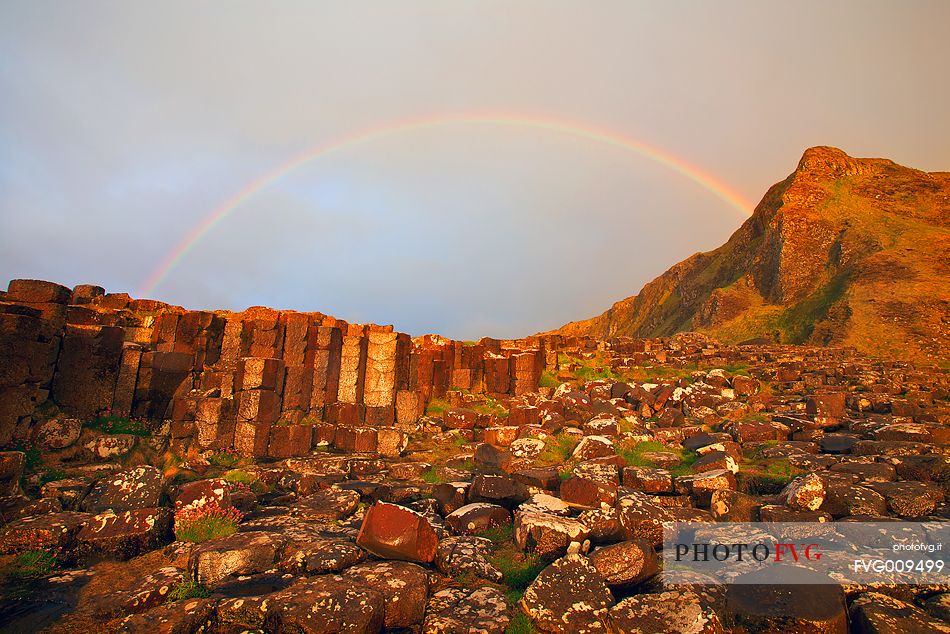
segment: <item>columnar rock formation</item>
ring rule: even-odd
[[[552,337],[510,341],[484,339],[474,344],[425,335],[414,339],[387,326],[352,324],[318,313],[302,313],[255,307],[239,313],[192,311],[150,300],[135,300],[124,294],[107,294],[97,286],[79,286],[72,290],[50,282],[14,279],[0,301],[0,444],[30,436],[35,412],[51,400],[66,414],[88,419],[106,410],[117,416],[170,422],[172,438],[178,447],[192,445],[199,449],[235,449],[245,455],[283,457],[308,454],[314,443],[327,442],[344,449],[376,451],[377,433],[394,434],[423,415],[427,403],[452,388],[479,394],[518,395],[536,390]]]

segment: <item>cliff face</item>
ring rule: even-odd
[[[866,353],[941,363],[950,355],[950,173],[925,173],[882,159],[856,159],[833,147],[818,147],[807,150],[792,175],[770,188],[752,215],[723,246],[711,252],[694,254],[645,286],[638,295],[619,301],[599,317],[566,325],[555,333],[605,338],[618,335],[665,336],[684,330],[702,331],[732,344],[757,337],[787,343],[851,345]]]

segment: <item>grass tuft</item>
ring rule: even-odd
[[[206,598],[211,596],[211,591],[192,580],[188,580],[181,582],[171,589],[166,599],[166,603],[171,603],[183,600],[195,598]]]
[[[644,454],[654,452],[665,452],[674,454],[680,459],[680,463],[668,469],[674,477],[691,474],[691,465],[700,457],[695,452],[676,447],[670,447],[658,441],[645,441],[628,448],[618,447],[615,452],[630,466],[655,468],[659,467]]]
[[[151,436],[153,426],[150,422],[143,418],[131,418],[115,415],[108,410],[104,410],[93,421],[87,422],[84,426],[89,429],[99,431],[106,434],[128,434],[143,437]]]
[[[528,617],[524,613],[519,611],[511,620],[505,630],[505,634],[536,634],[539,632]]]
[[[537,577],[546,566],[545,562],[538,556],[532,553],[526,553],[510,548],[502,548],[490,558],[491,564],[502,573],[505,585],[514,590],[525,590]]]
[[[430,467],[421,473],[421,477],[423,481],[429,484],[441,484],[443,481],[436,468],[437,467]]]
[[[490,528],[475,534],[478,536],[488,539],[496,546],[501,546],[507,542],[511,542],[513,534],[513,525],[509,523]]]
[[[560,464],[567,460],[572,454],[579,441],[577,437],[571,434],[564,433],[560,433],[552,438],[545,439],[545,448],[538,457],[540,461],[547,464]]]

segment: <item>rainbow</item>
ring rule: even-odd
[[[258,177],[226,200],[192,228],[158,265],[143,283],[139,296],[147,297],[192,248],[220,222],[248,199],[286,174],[313,160],[353,146],[390,136],[421,129],[464,124],[488,124],[525,127],[551,131],[591,140],[634,152],[669,168],[700,185],[736,210],[743,220],[750,215],[753,205],[740,194],[711,174],[692,164],[661,149],[620,133],[579,122],[542,116],[502,114],[462,113],[403,120],[372,128],[309,149]]]

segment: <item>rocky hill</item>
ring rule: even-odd
[[[688,330],[704,332],[731,344],[758,338],[777,342],[852,346],[874,356],[892,356],[945,365],[950,353],[950,172],[928,173],[901,166],[889,160],[852,158],[837,148],[818,147],[807,150],[792,175],[771,187],[750,217],[720,249],[691,256],[645,286],[638,295],[619,301],[598,317],[565,325],[556,333],[604,338],[620,335],[665,336]]]

